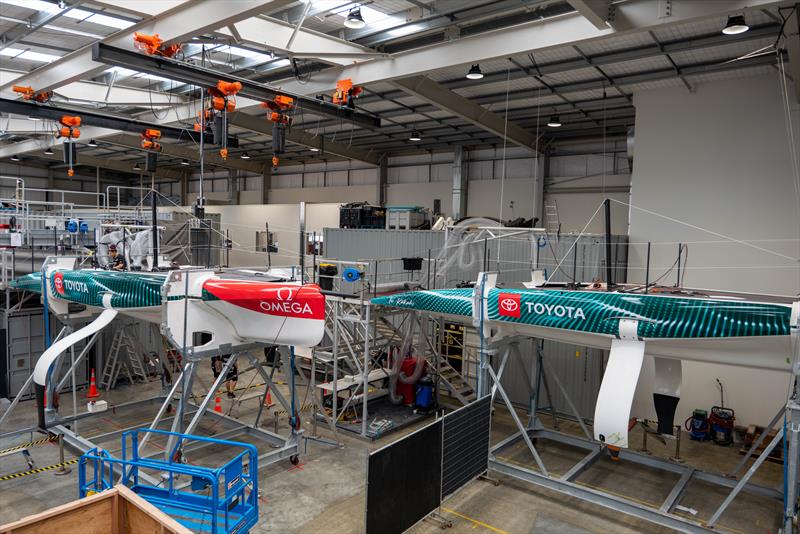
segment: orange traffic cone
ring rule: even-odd
[[[217,395],[215,398],[215,402],[214,411],[220,413],[224,412],[223,411],[221,405],[221,398]]]
[[[269,388],[268,387],[267,392],[264,404],[265,406],[270,407],[274,406],[274,402],[272,401],[271,392]]]
[[[90,383],[89,390],[87,394],[87,399],[96,399],[100,397],[100,394],[98,390],[96,384],[95,371],[93,368],[91,371]]]

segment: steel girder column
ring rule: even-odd
[[[459,220],[467,215],[468,182],[467,169],[467,152],[462,145],[455,145],[454,150],[452,188],[452,214],[454,220]]]
[[[377,184],[377,196],[376,194],[377,205],[382,207],[386,205],[388,175],[388,158],[385,154],[380,161]]]
[[[784,436],[788,441],[788,458],[784,458],[784,463],[788,462],[785,474],[786,479],[784,485],[786,493],[784,497],[785,508],[784,513],[784,533],[792,533],[797,531],[794,527],[794,520],[797,513],[798,487],[798,462],[800,458],[800,318],[792,331],[794,355],[792,368],[793,376],[793,393],[787,405],[787,413],[783,430]],[[767,449],[761,454],[766,457]]]
[[[196,368],[196,362],[188,362],[185,367],[181,377],[180,383],[182,384],[181,393],[175,415],[171,427],[171,432],[176,433],[181,433],[183,428],[183,421],[186,411],[186,406],[187,396],[191,396]],[[164,452],[166,461],[170,461],[169,454],[175,444],[176,438],[174,435],[170,435]]]
[[[184,433],[191,434],[197,426],[205,413],[212,398],[216,396],[217,391],[231,368],[235,363],[239,355],[238,353],[233,353],[228,359],[220,372],[214,381],[208,392],[199,406],[188,426],[185,429]]]
[[[190,369],[194,367],[194,362],[187,362],[182,372],[173,383],[171,388],[167,394],[165,399],[149,427],[150,430],[156,429],[170,405],[176,393],[178,388],[183,382],[184,375],[187,371],[192,372]],[[145,433],[139,441],[139,445],[138,449],[140,455],[143,453],[145,445],[151,435],[150,433]]]

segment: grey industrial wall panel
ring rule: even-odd
[[[490,440],[491,397],[487,395],[483,398],[446,415],[443,419],[442,472],[442,485],[441,494],[443,499],[450,495],[478,476],[485,473],[488,469],[488,460]]]
[[[405,531],[438,507],[441,499],[442,421],[438,420],[398,440],[391,444],[370,454],[368,461],[366,497],[366,534],[399,534]]]
[[[548,383],[554,407],[558,413],[572,415],[569,405],[555,382],[553,374],[556,374],[582,417],[592,420],[603,372],[604,350],[583,347],[550,341],[540,341],[531,339],[520,342],[520,357],[512,354],[509,358],[501,381],[504,389],[510,400],[518,406],[529,406],[531,395],[537,382],[538,366],[536,343],[543,343],[544,363],[548,378]],[[548,398],[542,388],[539,398],[539,408],[549,408]],[[499,369],[499,356],[492,367]]]

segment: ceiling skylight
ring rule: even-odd
[[[60,58],[60,56],[19,49],[13,48],[5,48],[0,51],[0,55],[21,59],[40,62],[46,62],[48,63]]]
[[[71,8],[66,10],[63,16],[82,21],[87,21],[96,24],[119,29],[124,29],[132,26],[134,22],[111,16],[92,12],[76,8]],[[0,0],[0,4],[6,4],[38,11],[51,12],[55,12],[60,9],[58,5],[40,0]]]

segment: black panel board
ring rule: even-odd
[[[440,502],[441,479],[442,421],[438,420],[382,449],[370,454],[368,465],[367,489],[366,534],[383,534],[402,533],[438,507]]]
[[[491,407],[490,402],[491,396],[487,395],[481,399],[446,415],[443,420],[442,495],[442,499],[450,495],[467,483],[488,470],[488,460],[490,441],[490,415]]]

